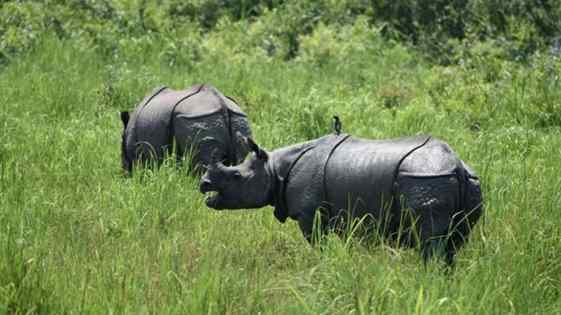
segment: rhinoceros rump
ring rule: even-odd
[[[192,169],[199,165],[206,166],[210,160],[211,153],[217,154],[227,164],[237,164],[247,155],[247,148],[240,143],[236,133],[249,136],[251,132],[248,120],[246,115],[231,98],[225,96],[212,86],[208,85],[196,85],[182,91],[177,91],[164,87],[158,88],[143,99],[129,118],[128,112],[122,112],[121,116],[124,126],[124,130],[122,138],[122,159],[123,167],[126,171],[131,172],[134,161],[146,162],[150,160],[161,162],[166,152],[171,152],[174,142],[176,156],[179,161],[186,153],[190,153]]]
[[[429,136],[383,140],[367,140],[341,134],[327,136],[307,142],[279,149],[269,153],[261,149],[249,138],[244,139],[254,154],[238,166],[226,166],[218,162],[212,164],[201,180],[200,190],[204,193],[211,192],[206,205],[216,209],[257,208],[272,204],[275,208],[275,217],[283,223],[289,217],[297,221],[305,237],[311,241],[315,215],[318,209],[322,211],[322,226],[326,231],[359,218],[366,219],[363,223],[378,231],[384,237],[412,246],[419,243],[425,260],[437,251],[451,264],[457,250],[465,241],[472,228],[483,212],[482,197],[478,177],[452,150],[446,143]]]

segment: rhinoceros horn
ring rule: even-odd
[[[260,159],[266,161],[268,160],[268,155],[266,151],[262,149],[256,144],[252,138],[248,137],[244,137],[246,143],[251,151],[255,152],[256,156]]]

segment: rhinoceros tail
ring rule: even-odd
[[[130,113],[127,111],[121,111],[120,113],[120,117],[123,124],[123,129],[121,143],[121,154],[122,166],[126,174],[127,175],[131,175],[130,174],[132,170],[132,163],[126,152],[126,142],[127,128],[130,118]]]
[[[483,214],[484,210],[483,199],[479,177],[468,167],[466,167],[465,181],[463,194],[464,211],[467,217],[467,221],[470,230],[476,223]]]
[[[126,142],[126,130],[124,130],[122,134],[121,149],[121,153],[122,165],[124,172],[125,170],[126,175],[130,175],[132,172],[132,162],[130,158],[128,157],[126,147],[127,147]]]

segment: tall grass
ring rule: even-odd
[[[1,69],[0,80],[0,313],[46,313],[317,314],[376,313],[399,314],[489,314],[520,313],[537,314],[558,313],[561,308],[561,217],[559,213],[561,198],[561,122],[555,119],[555,110],[561,101],[559,80],[545,70],[561,68],[558,61],[536,57],[535,67],[503,64],[490,82],[484,64],[441,68],[414,61],[416,55],[400,47],[383,47],[377,58],[365,59],[342,70],[337,63],[316,64],[299,59],[284,63],[250,58],[239,64],[210,57],[193,66],[167,66],[153,51],[142,57],[145,63],[127,63],[75,47],[72,41],[47,40],[38,48]],[[256,140],[269,149],[330,133],[329,118],[336,113],[342,118],[344,131],[361,137],[382,138],[428,132],[446,141],[481,175],[486,204],[486,215],[473,232],[469,243],[459,252],[456,272],[446,274],[437,263],[424,267],[417,252],[381,246],[370,246],[330,236],[322,251],[309,247],[294,222],[281,225],[274,219],[271,208],[217,213],[208,209],[197,189],[197,181],[174,167],[172,161],[158,170],[143,170],[129,180],[121,176],[119,152],[121,125],[117,111],[131,107],[158,83],[180,88],[207,81],[237,99],[250,116]]]

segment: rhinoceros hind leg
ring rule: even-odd
[[[452,262],[454,254],[467,242],[468,237],[475,225],[483,214],[484,210],[483,201],[479,178],[475,174],[467,165],[463,164],[466,172],[462,187],[462,191],[463,199],[460,207],[462,210],[455,213],[453,216],[448,239],[446,251],[448,253],[447,260]]]
[[[422,256],[425,262],[429,261],[433,256],[442,257],[448,264],[452,264],[455,253],[455,247],[449,245],[451,236],[449,232],[453,224],[452,219],[459,206],[459,182],[456,174],[446,174],[440,176],[400,175],[399,180],[399,191],[405,201],[404,208],[410,209],[415,223],[415,231],[417,235]]]
[[[446,262],[449,265],[453,264],[455,252],[449,252],[447,249],[447,237],[443,236],[439,237],[436,237],[432,239],[424,241],[421,247],[421,253],[423,260],[425,264],[429,262],[433,257],[443,258]]]

